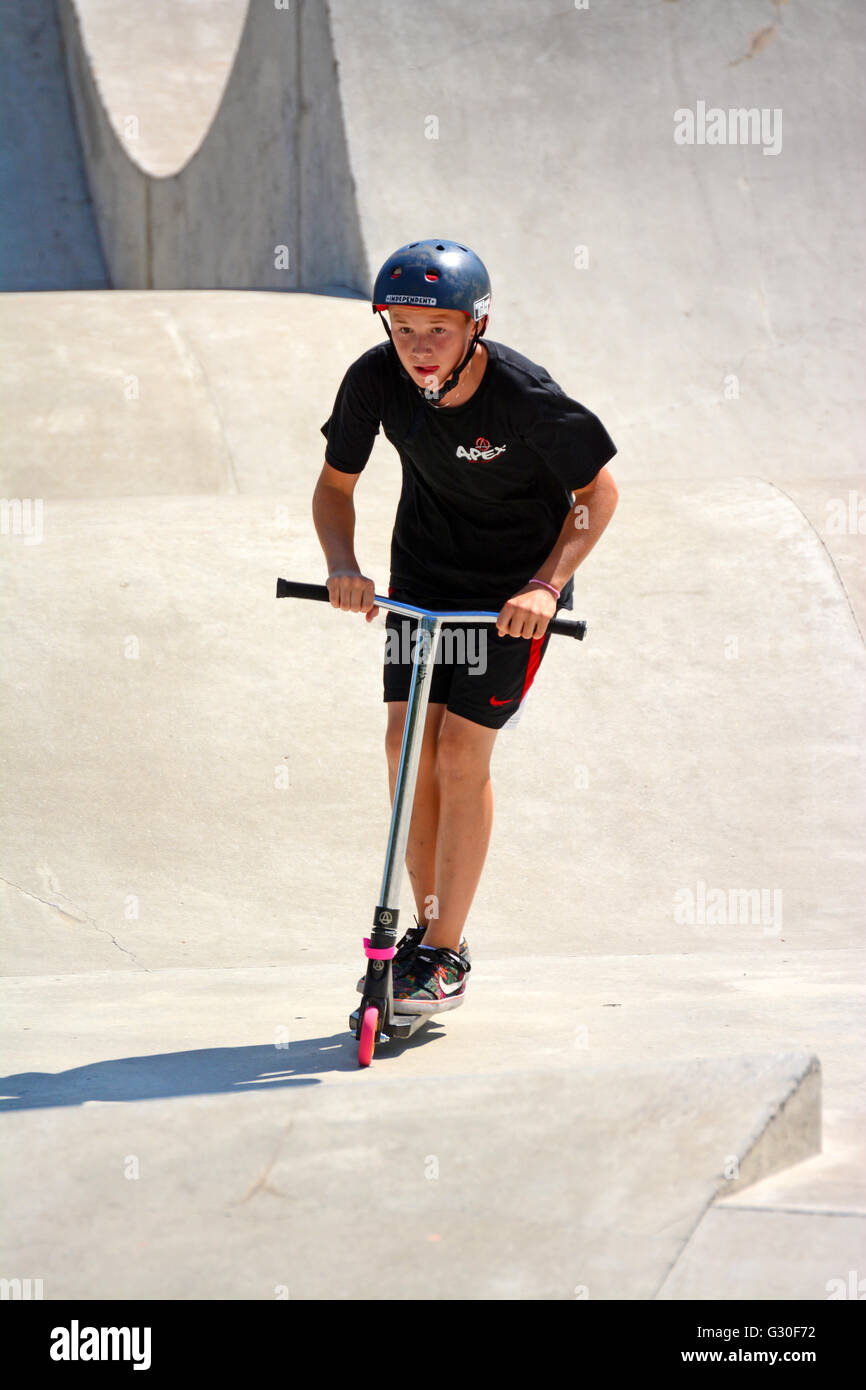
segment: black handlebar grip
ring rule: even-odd
[[[578,640],[583,640],[585,636],[587,625],[585,621],[580,620],[574,621],[570,621],[559,619],[553,619],[548,625],[548,630],[556,634],[560,634],[573,637]]]
[[[327,587],[323,585],[316,585],[286,580],[282,578],[277,578],[276,597],[292,597],[326,601],[330,602],[330,597]]]

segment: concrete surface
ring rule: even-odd
[[[7,295],[0,316],[0,411],[17,445],[0,456],[3,495],[79,498],[230,493],[279,493],[287,478],[321,467],[325,442],[318,430],[328,415],[345,366],[375,341],[372,310],[353,300],[309,295],[202,291],[184,293],[117,291],[113,294]],[[399,464],[392,461],[390,446],[380,444],[376,463],[393,473],[399,497]]]
[[[616,417],[618,447],[652,477],[717,476],[719,471],[812,477],[861,471],[864,284],[862,255],[864,94],[859,75],[866,46],[866,9],[847,0],[812,6],[803,0],[733,0],[721,7],[648,0],[580,9],[566,0],[504,0],[468,8],[461,0],[439,0],[436,6],[297,0],[286,9],[253,0],[220,107],[196,152],[179,168],[193,141],[174,132],[188,124],[197,140],[216,82],[202,95],[215,58],[222,78],[244,0],[154,0],[116,17],[112,0],[60,0],[83,148],[113,286],[134,288],[221,287],[369,291],[371,275],[396,246],[427,234],[467,239],[489,266],[493,284],[493,332],[583,391],[604,419]],[[711,109],[767,111],[767,137],[755,143],[675,144],[674,113],[700,103]],[[194,55],[191,43],[203,28],[214,35]],[[277,245],[288,247],[288,268],[273,264]],[[173,34],[174,61],[166,62],[166,31]],[[137,139],[123,135],[131,116]]]
[[[105,1095],[150,1108],[123,1080],[144,1066],[189,1144],[205,1123],[226,1176],[235,1170],[233,1128],[189,1103],[214,1087],[201,1051],[227,1058],[232,1087],[284,1068],[264,1060],[285,1039],[301,1072],[358,1084],[345,1015],[354,1004],[359,940],[378,887],[386,819],[380,660],[383,634],[352,617],[272,599],[274,575],[321,575],[307,509],[318,460],[281,495],[47,500],[40,544],[7,536],[6,718],[10,786],[5,863],[5,1015],[15,1035],[6,1093],[42,1110]],[[381,1053],[365,1085],[437,1088],[507,1071],[552,1099],[525,1116],[553,1183],[567,1157],[548,1134],[562,1097],[554,1078],[588,1066],[672,1066],[682,1059],[814,1051],[825,1070],[825,1102],[842,1121],[862,1111],[862,944],[853,928],[862,904],[862,752],[856,739],[861,641],[834,564],[802,515],[777,489],[753,479],[659,493],[648,484],[634,484],[580,594],[593,626],[586,644],[554,647],[517,727],[503,733],[494,754],[494,841],[467,931],[476,961],[465,1008],[403,1047]],[[614,1278],[618,1255],[595,1253],[585,1280],[602,1297],[644,1297],[662,1284],[687,1235]],[[390,473],[370,476],[360,552],[373,575],[386,575]],[[475,1287],[496,1296],[560,1297],[531,1257],[502,1285],[479,1265]],[[137,1154],[135,1121],[117,1104],[87,1150],[98,1168],[115,1146]],[[29,1191],[32,1121],[7,1115],[6,1166]],[[801,1295],[857,1263],[851,1227],[841,1223],[833,1262],[802,1268]],[[255,1237],[241,1273],[215,1273],[209,1296],[260,1296]],[[188,1296],[198,1296],[215,1207],[204,1209],[189,1241]],[[739,916],[725,923],[699,920],[698,883],[734,894]],[[152,1259],[138,1264],[130,1292],[165,1288],[167,1246],[149,1236]],[[65,1255],[53,1261],[33,1228],[32,1254],[57,1294],[70,1287]],[[508,1145],[496,1107],[487,1114],[486,1181]],[[87,1262],[86,1291],[104,1293],[112,1260]],[[661,533],[677,537],[653,586],[645,590]],[[695,889],[696,921],[677,920],[677,894]],[[731,1268],[720,1272],[717,1297],[741,1296]],[[694,718],[696,701],[712,697],[713,725]],[[739,891],[767,890],[763,918]],[[833,1198],[851,1210],[853,1172]],[[714,1140],[725,1155],[738,1152],[723,1125]],[[96,1081],[96,1096],[75,1087],[74,1070]],[[666,1190],[648,1177],[661,1222]],[[331,1296],[358,1294],[349,1271]],[[581,1188],[565,1224],[580,1225]],[[694,555],[703,555],[702,582],[694,589]],[[405,1264],[402,1287],[423,1296]],[[15,1262],[28,1247],[16,1224]],[[539,760],[541,739],[563,745]],[[732,635],[742,643],[735,658],[723,653]],[[162,1113],[144,1122],[160,1133]]]
[[[282,495],[45,500],[42,543],[8,535],[5,598],[7,765],[16,791],[6,799],[6,878],[29,894],[6,941],[38,966],[44,930],[68,958],[65,918],[41,906],[39,897],[104,926],[145,966],[279,964],[303,945],[325,960],[335,945],[321,930],[349,920],[378,893],[384,838],[383,628],[321,606],[273,599],[275,576],[324,578],[308,507],[320,460],[313,454]],[[473,931],[508,953],[523,954],[538,931],[583,953],[699,952],[836,950],[852,946],[851,921],[863,903],[864,748],[859,738],[863,647],[835,568],[802,515],[779,491],[755,479],[660,491],[644,483],[628,488],[614,524],[577,585],[578,608],[592,623],[586,642],[553,644],[517,727],[505,729],[492,754],[499,815],[472,920]],[[386,588],[393,477],[365,479],[357,551],[364,570]],[[76,938],[72,953],[90,969],[105,958]],[[535,869],[518,872],[529,832]],[[135,923],[125,917],[127,894],[139,902]],[[722,889],[725,913],[703,906]],[[538,758],[539,740],[554,740],[549,757]],[[300,853],[295,838],[305,826],[311,838]],[[658,555],[661,536],[678,538]]]
[[[108,281],[67,86],[55,0],[28,0],[24,3],[4,3],[0,17],[0,133],[0,291],[105,288]]]
[[[372,1294],[371,1256],[376,1252],[375,1297],[393,1299],[566,1298],[650,1298],[721,1182],[724,1157],[747,1149],[751,1127],[763,1124],[767,1097],[788,1098],[813,1074],[814,1058],[784,1056],[683,1062],[570,1072],[544,1078],[526,1071],[429,1079],[421,1089],[405,1075],[382,1082],[369,1071],[352,1087],[317,1087],[311,1077],[292,1076],[294,1054],[254,1048],[250,1079],[267,1066],[265,1094],[243,1095],[246,1049],[224,1049],[215,1071],[217,1096],[191,1096],[181,1110],[171,1100],[131,1101],[129,1085],[120,1089],[121,1106],[96,1097],[71,1113],[51,1107],[50,1099],[16,1121],[17,1139],[33,1153],[29,1181],[8,1227],[7,1261],[43,1269],[47,1297],[273,1298],[277,1285],[288,1286],[289,1298],[366,1298]],[[134,1091],[170,1059],[148,1059],[144,1072],[132,1057],[124,1068]],[[792,1159],[819,1142],[813,1125],[788,1147]],[[82,1233],[57,1248],[57,1225]],[[491,1133],[492,1114],[508,1115],[507,1129]],[[71,1156],[57,1176],[57,1149],[62,1145]],[[91,1072],[91,1094],[107,1092]]]
[[[361,1256],[370,1246],[390,1257],[382,1298],[822,1299],[863,1262],[864,661],[866,505],[857,360],[861,8],[741,1],[708,15],[681,5],[466,7],[349,6],[200,4],[118,11],[108,0],[61,0],[73,99],[112,284],[137,289],[2,296],[2,662],[7,794],[3,818],[4,1163],[8,1182],[0,1274],[45,1279],[45,1297],[369,1297]],[[493,336],[536,358],[610,427],[622,501],[609,531],[576,580],[575,615],[590,620],[586,643],[553,642],[521,718],[496,741],[493,844],[467,928],[474,964],[465,1005],[358,1071],[347,1023],[388,827],[381,672],[383,625],[273,596],[275,577],[324,579],[309,503],[323,455],[320,431],[345,366],[382,334],[366,305],[348,298],[393,245],[434,230],[475,244],[494,274]],[[699,100],[784,109],[783,149],[675,146],[672,110]],[[356,497],[358,559],[383,591],[400,464],[381,437]],[[291,246],[290,268],[269,279],[275,238]],[[263,290],[343,287],[343,297]]]
[[[114,0],[59,0],[71,91],[111,284],[118,288],[309,288],[344,293],[359,289],[369,276],[361,245],[327,5],[294,3],[277,8],[271,0],[252,0],[244,23],[245,0],[153,0],[146,8],[124,7],[120,18]],[[138,79],[115,77],[130,71],[133,52]],[[208,108],[216,103],[212,121],[206,126]],[[225,75],[236,42],[234,63]]]

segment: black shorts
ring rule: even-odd
[[[428,703],[445,704],[448,710],[492,730],[502,728],[520,708],[532,684],[552,634],[548,629],[541,640],[499,635],[494,624],[466,625],[445,623],[441,629]],[[389,612],[386,621],[386,642],[383,668],[384,702],[408,701],[416,644],[417,619]],[[388,596],[416,606],[424,606],[404,590],[389,588]]]

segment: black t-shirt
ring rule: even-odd
[[[423,607],[499,609],[535,575],[552,550],[573,500],[571,490],[586,487],[617,450],[598,418],[562,391],[545,369],[504,345],[484,339],[489,359],[477,390],[463,406],[437,407],[429,403],[407,377],[390,341],[368,350],[348,368],[337,394],[333,412],[321,429],[327,440],[326,463],[339,471],[355,475],[364,469],[380,426],[401,457],[403,482],[391,543],[391,584]],[[572,609],[573,579],[562,590],[560,605]]]

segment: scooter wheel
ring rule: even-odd
[[[376,1031],[378,1019],[378,1009],[374,1006],[368,1006],[365,1010],[361,1029],[358,1054],[358,1061],[360,1066],[365,1067],[371,1065],[375,1046]]]

